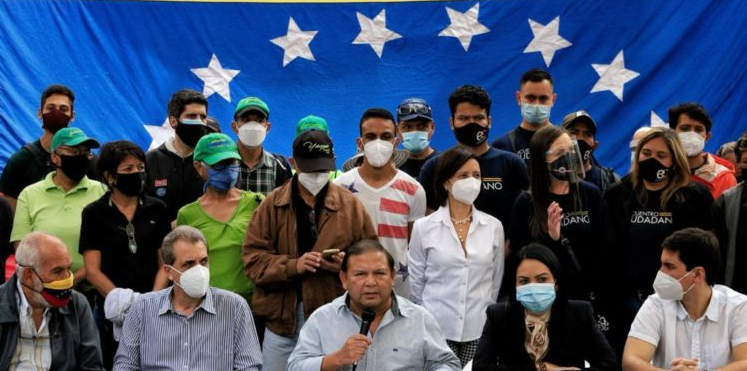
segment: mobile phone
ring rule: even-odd
[[[324,259],[326,259],[330,260],[331,259],[333,255],[338,254],[340,251],[340,249],[324,249],[322,253]]]

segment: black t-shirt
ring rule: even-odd
[[[491,145],[495,148],[514,153],[516,154],[528,165],[530,160],[529,147],[530,143],[535,131],[527,130],[518,125],[517,127],[506,133],[500,137],[493,141]],[[511,138],[512,134],[514,137],[512,142]]]
[[[299,187],[298,176],[291,177],[291,191],[292,205],[296,219],[296,237],[298,254],[299,258],[304,254],[311,251],[318,238],[319,228],[319,217],[323,207],[329,186],[329,183],[323,187],[315,197],[315,205],[313,209],[305,202],[300,194]],[[302,279],[300,275],[294,278],[294,282],[296,289],[296,297],[298,302],[302,301]]]
[[[50,172],[55,170],[50,160],[50,154],[42,146],[40,140],[38,140],[25,145],[11,156],[4,169],[0,181],[0,192],[12,198],[17,198],[25,187],[41,180]]]
[[[673,232],[688,227],[696,227],[707,230],[711,229],[712,223],[710,216],[713,199],[706,186],[693,182],[677,191],[683,200],[678,201],[676,196],[671,197],[664,211],[659,204],[662,191],[647,191],[647,202],[640,204],[635,196],[630,179],[626,178],[623,182],[616,184],[609,188],[605,195],[607,211],[605,234],[605,241],[608,245],[606,261],[601,268],[610,270],[621,268],[616,277],[622,284],[621,291],[616,295],[635,295],[639,292],[643,294],[653,293],[652,284],[661,264],[660,259],[663,240]]]
[[[530,224],[534,211],[534,202],[529,192],[522,193],[517,199],[513,210],[511,226],[508,234],[511,244],[512,251],[517,251],[523,246],[531,242],[540,242],[551,248],[558,258],[564,270],[565,283],[564,288],[571,299],[589,300],[589,294],[593,288],[592,284],[600,263],[600,255],[599,242],[603,236],[604,218],[604,203],[602,195],[596,186],[587,182],[583,181],[578,184],[578,208],[574,207],[573,197],[570,193],[565,195],[550,194],[550,202],[554,201],[558,203],[563,210],[563,218],[561,222],[561,240],[555,242],[545,233],[537,239],[532,237]],[[562,238],[567,238],[570,244],[566,245],[561,243]]]
[[[146,194],[159,199],[166,204],[168,211],[167,217],[169,221],[175,220],[178,210],[183,206],[196,200],[202,195],[204,182],[193,166],[193,155],[183,158],[168,150],[164,144],[157,148],[149,151],[146,154],[147,183]]]
[[[509,227],[511,210],[516,199],[522,191],[528,188],[529,182],[526,165],[515,154],[490,147],[487,152],[481,155],[478,160],[482,177],[482,189],[474,203],[476,208],[493,216],[501,221],[506,231]],[[435,169],[440,155],[427,161],[422,168],[419,180],[425,190],[428,208],[434,210],[439,208],[435,195]]]
[[[418,179],[422,168],[425,163],[432,158],[436,157],[439,152],[440,151],[434,150],[431,154],[426,157],[422,159],[415,159],[411,157],[403,164],[398,169],[403,171],[415,179]]]
[[[170,230],[170,221],[166,216],[167,210],[165,204],[159,200],[148,196],[143,196],[140,200],[132,221],[134,228],[134,237],[137,244],[137,250],[134,255],[129,248],[129,240],[126,230],[128,223],[126,218],[110,200],[110,192],[99,199],[85,207],[82,213],[82,219],[79,248],[81,254],[87,250],[99,250],[101,254],[101,272],[107,276],[116,287],[129,288],[137,292],[144,293],[152,290],[158,267],[158,252],[163,239]]]

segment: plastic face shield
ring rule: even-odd
[[[553,156],[557,158],[552,162],[548,162],[548,169],[551,175],[557,179],[570,181],[572,183],[577,183],[585,178],[585,174],[581,152],[577,140],[572,137],[572,145],[568,148],[556,150],[555,152],[548,152],[547,156],[555,155]]]

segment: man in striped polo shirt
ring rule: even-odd
[[[396,274],[394,289],[398,295],[409,298],[409,285],[406,281],[407,271],[407,250],[410,234],[414,221],[424,216],[426,205],[425,191],[418,181],[393,165],[393,150],[398,146],[397,129],[392,114],[387,110],[379,108],[372,108],[365,111],[360,121],[360,136],[357,140],[358,149],[364,153],[363,164],[341,175],[333,182],[350,190],[365,206],[377,230],[377,234],[380,242],[394,258]]]
[[[174,285],[166,289],[145,294],[131,307],[124,321],[119,348],[114,360],[114,370],[153,370],[157,369],[184,370],[250,370],[259,371],[262,367],[261,351],[251,313],[246,300],[234,293],[209,286],[208,256],[205,237],[198,229],[188,226],[178,226],[164,238],[161,250],[163,268]]]

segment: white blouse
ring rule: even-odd
[[[466,257],[459,241],[454,227],[451,221],[447,205],[439,208],[436,212],[415,222],[410,240],[408,256],[408,266],[410,286],[413,301],[424,306],[437,320],[445,337],[450,340],[460,342],[479,340],[486,318],[486,308],[497,300],[504,270],[504,232],[501,221],[472,207],[472,219],[466,240]]]

